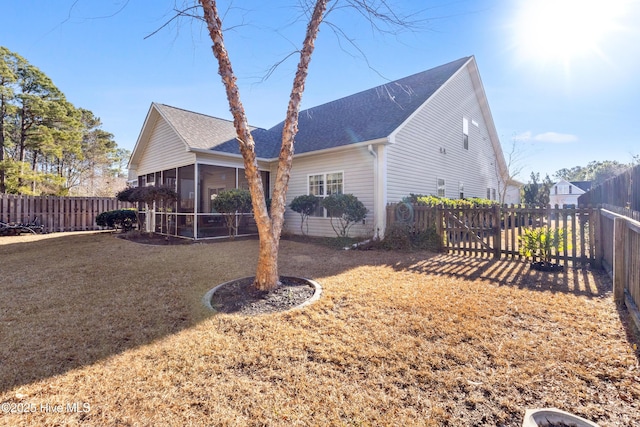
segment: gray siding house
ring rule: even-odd
[[[351,235],[366,237],[385,233],[386,204],[397,202],[411,193],[440,195],[452,198],[480,197],[496,200],[505,183],[506,164],[474,57],[467,57],[300,112],[298,133],[295,142],[295,153],[288,193],[288,203],[298,195],[311,194],[322,197],[338,192],[357,196],[369,210],[366,220],[352,228]],[[174,185],[180,196],[168,230],[161,229],[160,212],[149,212],[147,224],[150,229],[190,238],[207,238],[225,235],[219,216],[211,208],[210,202],[220,191],[233,188],[248,188],[232,122],[160,104],[152,103],[129,163],[130,176],[141,185]],[[269,129],[254,128],[252,131],[267,196],[270,189],[270,177],[276,170],[283,122]],[[309,234],[317,236],[335,236],[325,212],[320,209],[309,220]],[[299,215],[287,209],[285,216],[285,231],[294,233],[300,230]],[[240,216],[240,234],[254,231],[250,218]]]

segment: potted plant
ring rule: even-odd
[[[519,237],[519,252],[526,257],[532,259],[531,268],[542,271],[559,271],[563,270],[563,266],[552,261],[553,250],[557,253],[565,249],[566,232],[563,228],[553,229],[546,227],[541,228],[525,228],[523,235]]]
[[[553,408],[526,409],[525,417],[522,424],[523,427],[553,427],[557,426],[561,427],[565,426],[586,427],[599,427],[596,423],[565,411]]]

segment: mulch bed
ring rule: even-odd
[[[123,239],[142,244],[157,245],[178,245],[193,244],[194,241],[190,239],[180,238],[172,236],[166,236],[155,233],[151,233],[136,231],[130,231],[125,233],[121,232],[117,234],[117,237]]]
[[[285,311],[302,304],[313,296],[315,289],[305,280],[293,277],[281,277],[281,284],[272,291],[259,291],[252,287],[253,278],[249,277],[230,282],[217,289],[212,298],[211,305],[219,313],[236,313],[246,315],[257,315]]]

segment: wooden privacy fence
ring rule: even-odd
[[[590,219],[597,209],[589,207],[570,208],[525,206],[525,205],[512,206],[470,207],[425,206],[401,203],[387,205],[387,226],[403,222],[414,232],[418,232],[433,228],[439,237],[441,246],[445,252],[477,256],[492,256],[497,259],[503,256],[511,258],[524,258],[520,253],[520,238],[527,227],[533,228],[546,227],[566,230],[562,250],[553,252],[553,260],[584,264],[596,261],[596,241],[593,226],[590,226]]]
[[[638,307],[640,300],[640,221],[635,220],[640,217],[640,212],[606,205],[600,212],[600,238],[602,242],[602,251],[603,265],[612,276],[614,287],[614,300],[627,306],[636,324],[640,329],[640,314]]]
[[[0,194],[0,221],[7,223],[27,223],[36,219],[43,226],[45,232],[79,231],[96,230],[103,229],[95,224],[95,219],[98,214],[105,211],[128,208],[132,207],[131,203],[121,202],[114,198],[74,197],[40,196],[30,196],[6,194]]]
[[[583,195],[579,196],[578,201],[579,205],[602,205],[607,204],[627,208],[633,211],[640,211],[640,164],[615,177],[608,180],[593,188]]]

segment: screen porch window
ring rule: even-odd
[[[331,173],[327,173],[311,175],[308,176],[308,194],[313,195],[321,199],[333,194],[342,194],[344,190],[343,176],[343,172],[335,172]],[[317,217],[326,217],[326,213],[323,207],[319,206],[312,216]]]

